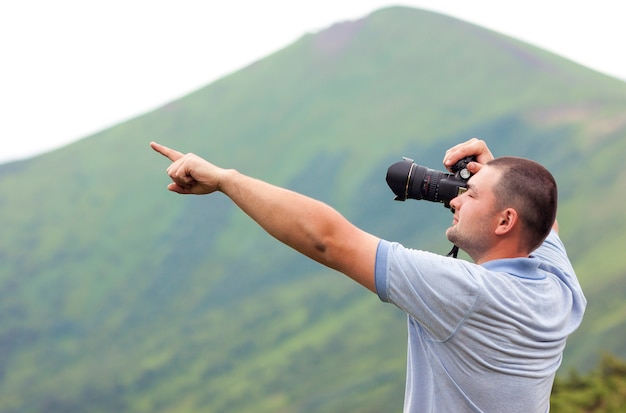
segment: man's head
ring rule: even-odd
[[[500,208],[512,207],[517,210],[524,228],[529,252],[537,248],[548,235],[556,219],[557,203],[558,198],[556,181],[550,172],[538,163],[527,159],[515,157],[499,157],[488,163],[489,167],[495,167],[502,172],[500,179],[494,189]]]
[[[450,205],[455,212],[454,225],[447,230],[448,239],[460,248],[466,251],[477,263],[495,257],[527,255],[540,245],[548,234],[555,220],[556,215],[557,195],[556,182],[550,173],[541,165],[528,159],[513,157],[500,157],[488,163],[469,180],[467,192],[452,200]]]

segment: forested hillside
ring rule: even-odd
[[[552,170],[560,185],[559,229],[590,303],[581,329],[569,339],[555,398],[575,382],[570,369],[591,380],[604,351],[626,358],[626,256],[618,248],[626,242],[625,173],[621,166],[626,144],[626,84],[509,37],[443,15],[404,7],[393,7],[307,35],[287,47],[178,100],[61,149],[28,160],[0,165],[0,376],[0,412],[359,412],[402,411],[406,358],[406,321],[402,313],[342,276],[309,261],[272,239],[222,196],[182,197],[167,192],[166,161],[147,147],[151,139],[325,201],[362,228],[384,238],[444,254],[451,248],[443,235],[452,218],[447,208],[424,201],[395,202],[385,182],[386,167],[406,156],[427,167],[441,169],[444,150],[475,135],[487,141],[495,155],[517,155],[535,159]],[[576,401],[568,396],[554,406],[559,412]]]
[[[626,405],[626,365],[624,361],[607,354],[603,354],[601,360],[595,368],[590,371],[582,373],[573,367],[567,374],[560,375],[555,382],[551,398],[551,412],[560,413],[615,413],[624,412]]]

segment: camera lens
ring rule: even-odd
[[[415,164],[411,159],[405,158],[403,161],[395,163],[388,168],[386,180],[390,188],[396,196],[395,200],[404,201],[409,198],[418,200],[423,199],[433,202],[439,202],[444,203],[444,206],[449,207],[449,202],[455,197],[459,195],[466,186],[466,179],[461,178],[452,174],[446,173]]]

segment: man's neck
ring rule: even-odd
[[[488,251],[484,254],[478,257],[472,257],[472,258],[476,264],[483,264],[487,262],[499,259],[516,258],[527,258],[530,254],[526,251],[521,251],[517,248],[513,248],[507,245],[498,245]]]

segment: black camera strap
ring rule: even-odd
[[[453,245],[453,247],[449,253],[447,255],[448,257],[452,256],[453,258],[457,258],[458,253],[459,249],[459,247],[455,245]]]

